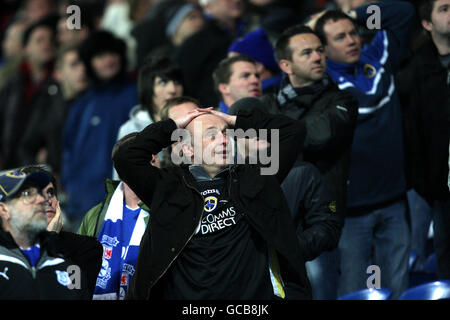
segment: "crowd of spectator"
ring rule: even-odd
[[[382,286],[390,289],[396,299],[408,288],[411,252],[417,255],[415,266],[419,271],[428,255],[425,246],[431,221],[434,228],[434,249],[437,259],[437,278],[450,280],[450,89],[450,0],[399,1],[343,0],[62,0],[9,0],[0,15],[0,174],[12,169],[23,183],[33,182],[46,205],[52,207],[51,197],[39,192],[49,183],[58,191],[58,211],[53,204],[48,224],[57,210],[61,217],[46,230],[56,231],[65,244],[57,252],[70,252],[71,260],[86,262],[73,254],[73,241],[86,241],[96,251],[88,237],[95,237],[103,246],[103,263],[89,266],[89,296],[98,299],[124,299],[137,265],[139,244],[152,218],[152,205],[148,196],[137,196],[116,170],[112,157],[126,145],[148,126],[182,118],[200,108],[211,107],[233,117],[246,109],[258,109],[267,114],[286,116],[305,128],[306,133],[293,168],[280,182],[291,213],[312,290],[312,295],[286,280],[286,297],[333,299],[366,287],[367,266],[378,265],[382,271]],[[153,170],[171,165],[170,148],[150,155],[147,163]],[[122,242],[128,256],[108,253],[109,242],[120,229],[128,238]],[[367,20],[374,18],[368,7],[374,3],[380,11],[379,28],[368,28]],[[9,206],[0,206],[4,230],[20,230],[7,223]],[[46,165],[29,170],[48,174],[46,180],[21,169],[33,164]],[[0,182],[5,200],[18,191],[12,187],[4,190]],[[238,103],[249,96],[258,103]],[[96,267],[99,273],[96,283],[91,279]],[[71,239],[71,232],[78,233],[84,237]],[[133,290],[134,298],[148,298]],[[184,295],[174,290],[173,297]],[[6,173],[4,183],[11,183]]]

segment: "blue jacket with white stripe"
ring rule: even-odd
[[[408,45],[408,38],[414,19],[414,7],[406,2],[391,1],[393,2],[377,2],[381,13],[381,24],[382,30],[378,31],[371,43],[363,48],[359,61],[354,64],[342,64],[327,59],[327,72],[339,88],[352,93],[359,103],[358,114],[358,120],[353,139],[351,154],[351,162],[348,186],[348,200],[349,214],[360,212],[352,209],[368,209],[379,207],[402,196],[406,190],[406,185],[404,169],[404,148],[401,110],[394,79],[394,75],[402,60],[404,48]],[[364,23],[370,15],[366,13],[367,5],[356,9],[358,23]]]

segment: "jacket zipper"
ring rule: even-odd
[[[25,259],[20,259],[18,260],[24,261],[27,266],[27,268],[30,272],[33,279],[34,281],[36,278],[36,268],[35,266],[31,266],[31,264],[25,254],[24,254],[21,249],[20,252]],[[40,258],[39,259],[40,261]],[[37,263],[36,264],[37,266]]]
[[[198,228],[196,227],[194,231],[182,247],[177,254],[171,261],[161,274],[153,283],[152,287],[150,287],[148,291],[147,298],[148,301],[150,297],[150,292],[151,288],[156,284],[167,271],[175,260],[176,260],[179,255],[183,250],[195,234],[196,229]],[[189,184],[186,180],[184,175],[183,174],[183,179],[187,187],[188,187],[194,190],[203,200],[204,202],[204,199],[200,192],[194,187]],[[202,214],[203,216],[203,210],[202,213],[198,222],[197,227],[201,222]]]
[[[246,216],[245,209],[244,211],[244,206],[242,206],[240,201],[239,198],[234,199],[234,198],[231,192],[231,185],[233,182],[237,182],[237,179],[233,177],[236,169],[236,166],[233,166],[230,170],[230,176],[228,186],[228,194],[230,198],[234,201],[234,203],[239,210],[241,215],[245,218]]]

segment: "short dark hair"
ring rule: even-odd
[[[170,109],[175,106],[186,103],[192,103],[200,107],[200,103],[198,100],[191,97],[186,96],[182,96],[180,97],[175,97],[168,100],[166,102],[160,111],[160,119],[162,120],[166,120],[170,117],[168,115]]]
[[[293,36],[301,34],[312,34],[317,35],[310,27],[303,25],[297,25],[290,27],[283,31],[281,35],[277,39],[275,46],[275,55],[278,62],[283,59],[290,60],[292,59],[292,51],[289,45],[290,40]]]
[[[58,193],[58,187],[56,179],[53,175],[51,170],[48,166],[40,164],[33,164],[31,165],[24,166],[20,168],[19,167],[19,171],[25,173],[25,174],[29,174],[33,172],[43,172],[47,174],[50,178],[50,182],[53,184],[55,192],[56,197]]]
[[[220,94],[218,90],[219,84],[225,83],[229,83],[230,78],[232,74],[232,65],[237,62],[247,62],[255,64],[257,63],[256,60],[248,56],[239,54],[241,55],[226,58],[220,61],[214,71],[212,77],[213,75],[214,84],[216,91]]]
[[[113,158],[117,151],[120,147],[121,146],[127,142],[133,139],[137,136],[138,132],[132,132],[128,134],[119,139],[114,145],[112,149],[111,157]]]
[[[56,33],[56,27],[58,16],[52,14],[52,15],[47,16],[33,23],[26,28],[22,36],[22,45],[23,47],[27,46],[28,43],[34,31],[39,28],[42,27],[46,28],[52,31],[53,37],[55,37]]]
[[[422,0],[418,9],[420,21],[424,20],[430,22],[431,20],[432,11],[433,11],[436,0]]]
[[[151,116],[157,111],[153,103],[154,89],[153,91],[155,78],[159,77],[165,80],[171,80],[176,81],[183,85],[183,78],[181,70],[168,56],[158,56],[146,60],[146,63],[140,68],[138,76],[138,95],[141,106],[148,111]]]
[[[350,21],[355,27],[357,26],[355,20],[343,12],[338,10],[329,10],[318,19],[315,25],[314,29],[317,35],[321,41],[323,45],[327,45],[327,37],[325,33],[324,28],[325,24],[330,20],[333,22],[340,21],[338,20],[346,19]]]
[[[168,100],[166,102],[162,108],[159,113],[161,121],[169,119],[169,112],[171,108],[185,103],[192,103],[200,107],[200,103],[197,99],[187,96],[183,96],[179,97],[175,97]],[[165,167],[173,165],[172,160],[171,162],[172,145],[169,145],[167,148],[163,149],[163,156],[161,160],[161,167]],[[182,151],[180,151],[180,156],[182,155]]]

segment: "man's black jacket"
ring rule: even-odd
[[[450,129],[450,86],[447,82],[447,69],[442,66],[437,49],[431,40],[423,45],[415,54],[407,66],[399,72],[397,78],[400,98],[402,103],[404,118],[404,126],[406,141],[407,167],[407,175],[409,186],[414,188],[423,197],[431,203],[435,200],[445,201],[450,198],[447,182],[449,169],[448,165]]]
[[[325,251],[330,251],[334,249],[338,246],[340,236],[343,223],[342,219],[336,214],[335,201],[331,198],[318,169],[310,163],[302,162],[304,163],[296,163],[283,182],[281,186],[289,206],[294,223],[297,229],[297,235],[303,258],[307,261],[313,260]]]
[[[340,90],[328,78],[324,78],[321,83],[315,86],[313,90],[309,90],[289,99],[282,105],[279,101],[279,94],[265,95],[260,98],[266,107],[266,112],[273,114],[283,114],[304,123],[307,131],[299,160],[310,162],[318,168],[325,184],[331,196],[336,202],[337,213],[343,219],[346,215],[347,191],[347,184],[350,162],[350,150],[356,125],[358,112],[358,102],[350,93]]]
[[[91,300],[102,261],[103,248],[95,238],[62,231],[58,234],[54,232],[42,232],[39,237],[41,255],[35,267],[31,266],[28,260],[17,245],[9,232],[0,230],[0,274],[0,295],[0,300],[9,299],[44,300],[48,299],[55,300]],[[74,278],[73,288],[68,287],[70,278]],[[70,266],[78,266],[79,270],[74,268]]]
[[[148,299],[156,297],[156,284],[179,255],[194,234],[202,215],[204,204],[204,199],[195,187],[195,180],[186,167],[173,167],[158,169],[149,165],[152,156],[171,143],[171,134],[177,127],[173,120],[169,119],[149,125],[136,138],[121,146],[113,157],[114,165],[123,181],[127,183],[143,202],[150,206],[150,222],[142,239],[136,270],[127,294],[127,299]],[[235,129],[279,129],[279,170],[275,176],[260,175],[260,167],[256,165],[233,165],[230,170],[229,187],[230,196],[239,208],[250,225],[266,240],[268,245],[277,251],[281,266],[282,277],[289,277],[289,281],[299,284],[304,290],[306,298],[311,298],[311,291],[305,268],[303,256],[296,237],[296,228],[293,224],[286,201],[280,186],[296,159],[302,144],[297,142],[304,140],[305,130],[303,125],[284,116],[275,116],[256,112],[250,113],[242,113],[237,116]]]

